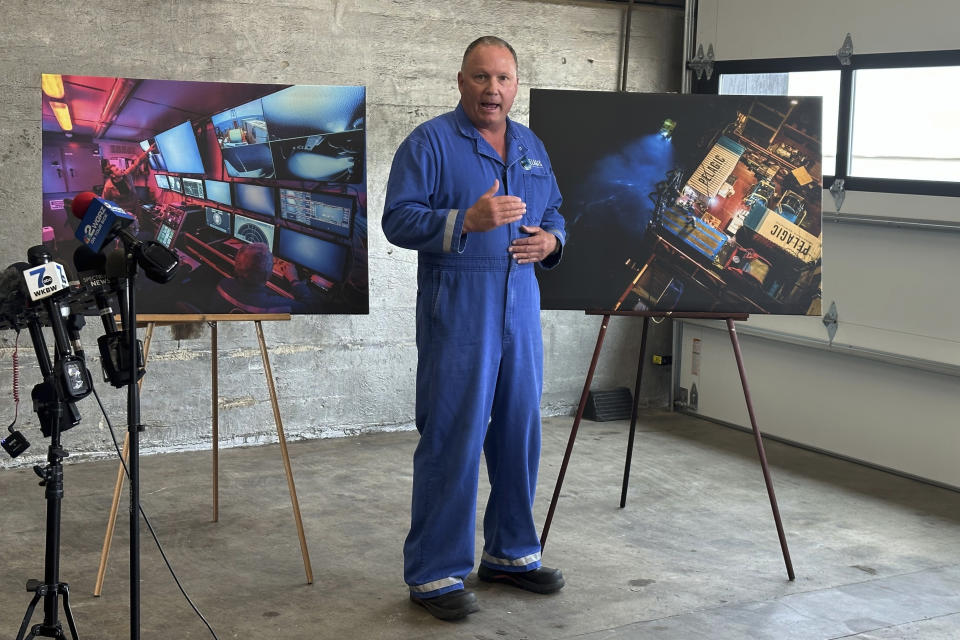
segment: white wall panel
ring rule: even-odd
[[[952,0],[916,0],[912,2],[896,2],[889,0],[699,0],[697,40],[706,49],[712,42],[718,60],[819,56],[836,54],[848,32],[852,35],[855,53],[882,53],[896,51],[928,51],[960,48],[960,39],[956,26],[960,13],[960,4]]]
[[[763,432],[862,461],[960,488],[960,427],[960,396],[956,377],[873,361],[840,353],[827,353],[738,333],[758,425]],[[730,340],[723,324],[709,327],[684,323],[680,343],[684,362],[679,386],[689,390],[696,383],[698,394],[698,414],[749,428],[750,424]],[[693,339],[700,339],[699,375],[693,375],[690,365]]]

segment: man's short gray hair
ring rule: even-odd
[[[269,247],[263,243],[243,244],[235,258],[235,277],[251,285],[262,285],[266,283],[272,272],[274,260]]]
[[[461,68],[465,66],[468,57],[472,50],[481,45],[496,46],[502,47],[508,50],[511,54],[517,67],[518,67],[517,55],[513,47],[506,41],[496,36],[489,35],[480,37],[469,44],[464,53],[462,61]]]

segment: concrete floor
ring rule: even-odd
[[[440,622],[409,602],[401,576],[401,545],[408,524],[410,467],[417,434],[408,432],[294,443],[289,446],[316,581],[307,586],[278,446],[228,450],[222,454],[220,523],[212,523],[209,452],[177,453],[142,459],[142,501],[178,574],[220,638],[404,639],[411,638],[624,640],[629,639],[943,639],[960,637],[960,494],[772,442],[766,445],[797,577],[788,582],[751,436],[679,414],[651,413],[641,417],[627,509],[617,508],[628,424],[583,422],[544,555],[546,565],[563,567],[568,585],[558,595],[541,596],[467,579],[480,598],[482,610],[457,623]],[[75,615],[82,640],[129,637],[127,515],[122,509],[102,597],[91,596],[117,464],[103,460],[66,466],[61,578],[70,584]],[[45,502],[31,469],[0,471],[0,550],[0,636],[14,637],[28,602],[25,580],[42,577]],[[211,637],[179,594],[145,531],[142,543],[142,639],[196,639]],[[543,522],[573,419],[552,417],[544,423],[544,446],[537,520]]]

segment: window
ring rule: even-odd
[[[787,59],[724,61],[716,62],[712,79],[694,82],[694,91],[704,93],[814,96],[823,96],[823,159],[824,187],[829,188],[835,179],[843,179],[846,190],[932,195],[960,196],[960,119],[956,116],[960,95],[960,50],[927,52],[853,55],[849,66],[843,66],[836,56]]]
[[[855,71],[854,80],[850,175],[890,179],[948,181],[960,181],[960,122],[957,115],[960,102],[960,66],[943,67],[866,69]]]

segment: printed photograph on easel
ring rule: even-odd
[[[68,270],[73,270],[79,221],[69,204],[77,194],[88,192],[115,203],[136,218],[128,229],[142,242],[157,241],[177,254],[180,263],[173,281],[162,285],[138,277],[138,314],[281,313],[306,314],[368,314],[367,213],[365,133],[365,87],[201,82],[42,74],[43,242]]]
[[[737,96],[620,93],[532,89],[529,126],[545,143],[561,191],[568,238],[561,263],[553,270],[539,270],[542,309],[665,311],[821,315],[821,197],[823,168],[821,162],[821,97]]]

